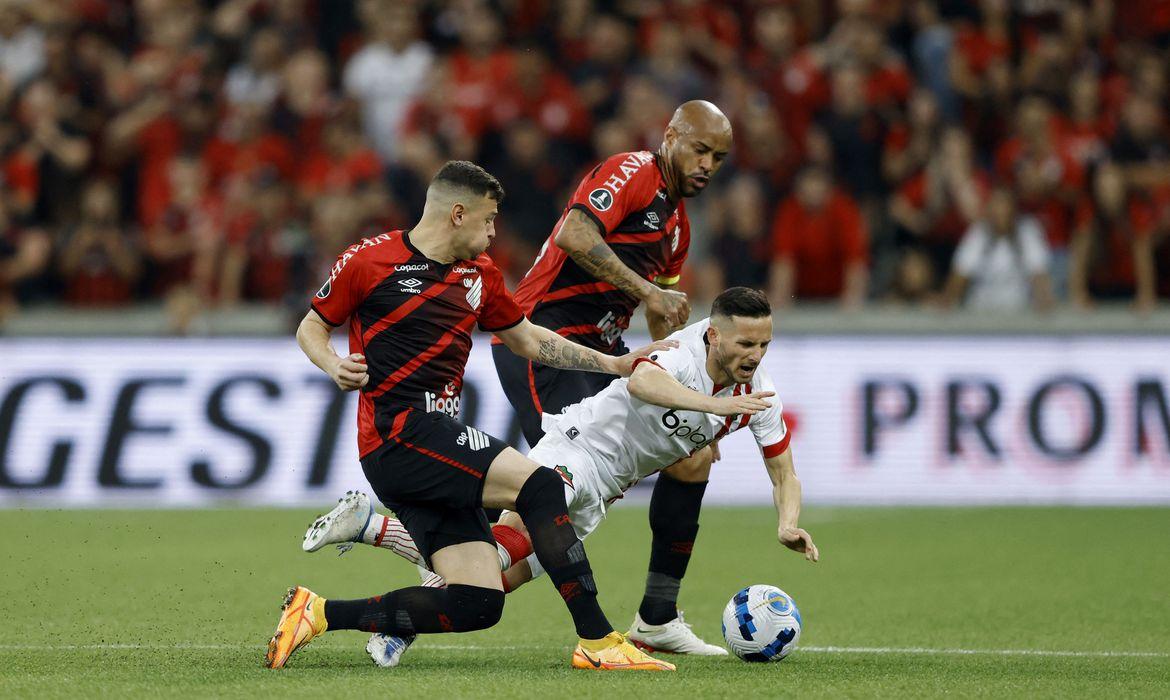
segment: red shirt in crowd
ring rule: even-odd
[[[852,263],[866,263],[868,259],[868,233],[859,209],[855,202],[841,190],[835,190],[821,209],[815,210],[808,209],[794,196],[790,196],[779,206],[773,223],[772,242],[773,257],[790,259],[794,263],[796,274],[795,292],[798,298],[835,298],[843,292],[846,268]]]
[[[957,32],[956,48],[973,74],[980,76],[984,74],[994,61],[1010,59],[1011,47],[1010,42],[1007,37],[995,37],[985,32],[981,27],[968,25]]]
[[[1112,220],[1097,216],[1093,202],[1087,199],[1078,205],[1076,215],[1076,228],[1087,227],[1093,239],[1087,272],[1090,290],[1100,293],[1132,292],[1136,286],[1133,246],[1136,241],[1148,239],[1152,234],[1155,227],[1155,217],[1152,206],[1134,197],[1128,202],[1125,215]]]
[[[536,91],[528,94],[513,81],[503,84],[493,97],[490,107],[492,120],[497,129],[502,129],[518,118],[526,118],[539,126],[543,132],[552,137],[587,140],[591,132],[590,116],[573,85],[564,75],[550,69],[544,75]]]
[[[1047,194],[1032,196],[1020,193],[1020,205],[1023,210],[1037,218],[1046,232],[1048,241],[1053,247],[1062,249],[1066,247],[1071,234],[1072,212],[1063,194],[1083,191],[1085,184],[1084,169],[1067,153],[1058,148],[1040,160],[1025,151],[1024,144],[1017,136],[1002,143],[996,153],[996,175],[1003,180],[1017,185],[1018,169],[1027,166],[1037,167],[1054,186]]]
[[[463,51],[453,54],[449,60],[453,88],[452,99],[453,107],[462,117],[471,137],[479,137],[489,125],[489,110],[498,93],[509,82],[513,72],[513,58],[510,52],[501,50],[484,59],[475,58]]]
[[[926,237],[933,241],[958,243],[971,223],[960,211],[953,200],[948,196],[945,210],[934,217],[931,226],[926,232]],[[927,180],[925,172],[920,172],[904,183],[897,193],[918,211],[926,210],[928,201]],[[988,178],[981,173],[975,173],[974,177],[975,185],[978,190],[980,201],[985,201],[990,188]]]
[[[297,182],[303,194],[310,196],[333,190],[349,190],[357,184],[374,180],[380,176],[381,166],[377,154],[369,149],[360,149],[344,156],[332,156],[323,151],[317,151],[304,161],[298,171]]]

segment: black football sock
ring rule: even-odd
[[[463,632],[489,628],[499,621],[504,603],[504,592],[476,586],[449,584],[446,588],[410,587],[365,599],[349,600],[326,600],[324,612],[329,630],[356,630],[400,636],[409,636],[420,633]]]
[[[554,470],[540,466],[524,484],[516,499],[516,511],[522,518],[529,532],[535,554],[565,602],[574,621],[578,636],[585,639],[599,639],[614,631],[597,602],[597,590],[583,544],[578,538],[570,520],[565,502],[564,483]]]
[[[644,596],[639,608],[639,615],[646,624],[661,625],[677,618],[677,602],[681,581],[685,574],[699,527],[698,519],[707,482],[683,482],[660,473],[654,487],[649,510],[649,517],[652,533],[651,555]]]

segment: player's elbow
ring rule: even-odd
[[[587,252],[600,238],[600,234],[593,223],[587,219],[579,212],[574,210],[569,212],[563,223],[553,236],[553,242],[559,248],[569,254]]]
[[[631,396],[641,401],[648,402],[648,396],[650,391],[648,370],[643,369],[643,364],[638,365],[628,379],[627,389]]]

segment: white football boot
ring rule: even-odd
[[[370,637],[365,649],[376,665],[385,668],[392,668],[398,665],[404,653],[415,640],[417,636],[399,637],[382,634],[375,634]]]
[[[686,623],[681,610],[676,618],[662,625],[652,625],[645,623],[637,612],[627,635],[628,639],[638,647],[651,652],[664,652],[705,656],[728,655],[728,651],[721,647],[706,643],[693,632],[690,624]]]
[[[304,552],[314,552],[329,544],[337,543],[340,555],[352,548],[354,543],[360,542],[363,533],[375,511],[370,499],[366,494],[358,491],[349,491],[339,500],[337,505],[328,513],[317,518],[305,533],[302,545]]]

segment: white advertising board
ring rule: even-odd
[[[765,360],[784,401],[806,502],[873,504],[1170,504],[1170,341],[1157,338],[1056,337],[802,337],[776,339]],[[356,457],[356,397],[340,393],[303,357],[291,339],[25,339],[0,341],[0,507],[268,505],[320,505],[349,488],[367,488]],[[724,439],[707,494],[711,503],[770,504],[770,484],[748,430]],[[486,337],[480,337],[471,355],[462,405],[468,423],[517,444],[522,440],[495,373]]]

